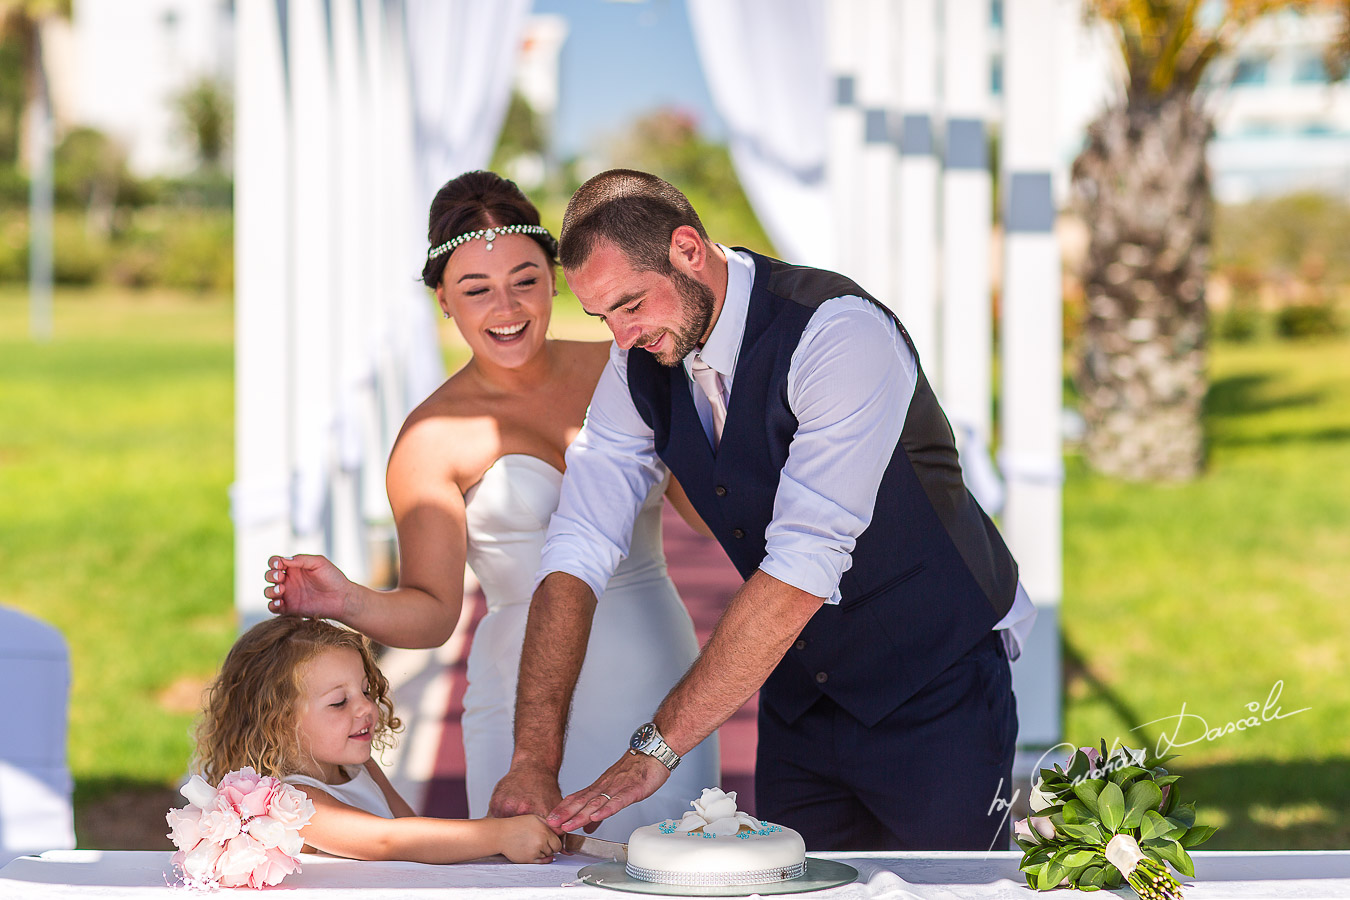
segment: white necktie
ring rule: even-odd
[[[718,449],[727,413],[726,403],[723,397],[722,379],[718,372],[702,360],[700,356],[694,355],[690,367],[692,376],[707,397],[711,405],[713,422],[713,448]]]

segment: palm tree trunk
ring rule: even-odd
[[[1107,109],[1089,128],[1088,142],[1072,168],[1075,204],[1089,231],[1090,240],[1082,277],[1088,303],[1080,341],[1077,383],[1087,427],[1085,454],[1090,467],[1104,473],[1133,480],[1184,480],[1196,477],[1204,466],[1204,442],[1201,416],[1206,387],[1207,314],[1204,283],[1211,241],[1212,200],[1204,150],[1213,126],[1190,92],[1180,91],[1157,98],[1130,98]]]

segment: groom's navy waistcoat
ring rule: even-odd
[[[867,726],[874,725],[973,647],[1010,608],[1016,591],[1017,567],[998,532],[963,485],[951,428],[920,368],[902,433],[880,483],[873,518],[853,549],[851,566],[840,582],[841,603],[821,607],[763,686],[760,700],[792,722],[824,693]],[[752,255],[756,271],[720,449],[714,454],[696,412],[683,366],[664,367],[644,350],[628,351],[629,391],[641,416],[654,429],[656,453],[669,467],[742,576],[749,579],[763,560],[778,482],[798,423],[788,403],[787,379],[791,358],[808,322],[824,300],[849,294],[877,302],[844,276]]]

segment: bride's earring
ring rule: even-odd
[[[443,311],[443,318],[447,320],[451,319],[451,315],[447,312],[449,311]]]

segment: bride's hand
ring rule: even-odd
[[[293,557],[272,556],[264,579],[271,583],[264,590],[270,612],[281,615],[293,615],[342,620],[347,612],[347,601],[353,585],[332,562],[320,555],[297,554]]]
[[[540,767],[513,767],[496,785],[489,804],[489,816],[500,818],[528,814],[545,815],[560,801],[561,795],[556,774]]]

